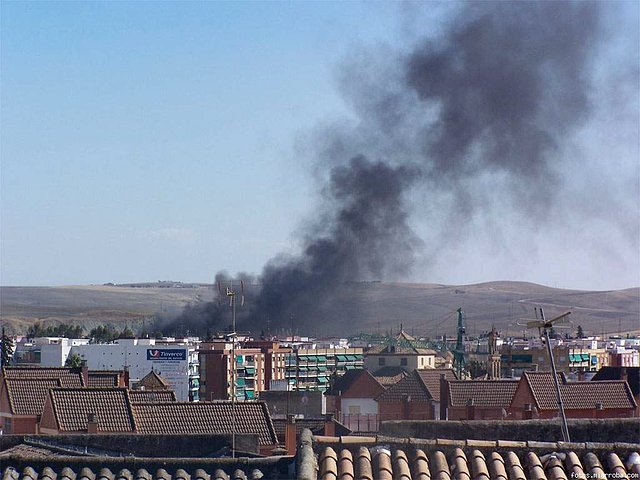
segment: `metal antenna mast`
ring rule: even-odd
[[[236,361],[236,339],[237,335],[236,328],[236,296],[239,294],[233,288],[233,283],[231,286],[226,288],[226,295],[229,299],[229,303],[232,310],[232,330],[229,335],[232,341],[231,377],[231,390],[232,412],[232,458],[235,458],[236,442],[235,443],[236,431],[236,373],[237,368]],[[241,280],[241,290],[240,294],[241,298],[241,306],[244,305],[244,286]]]
[[[541,337],[545,340],[552,370],[552,375],[555,388],[558,406],[561,415],[563,440],[570,443],[570,437],[559,384],[557,376],[557,373],[550,340],[549,332],[555,323],[569,323],[565,320],[572,312],[568,311],[547,321],[545,318],[543,309],[539,307],[540,317],[538,321],[538,311],[536,310],[536,320],[527,322],[526,324],[527,328],[533,328],[537,327],[540,333]]]

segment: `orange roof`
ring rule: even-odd
[[[560,380],[559,385],[564,407],[568,410],[575,409],[589,409],[596,408],[596,404],[601,404],[604,409],[632,409],[638,407],[627,382],[619,380],[588,382],[567,382],[564,377],[559,376]],[[537,406],[538,410],[558,410],[558,405],[554,382],[550,372],[524,372],[522,381],[528,382]]]
[[[451,406],[466,406],[469,399],[473,399],[473,405],[479,407],[498,407],[509,408],[519,382],[518,380],[456,380],[448,382],[450,395],[450,402]]]
[[[232,411],[233,407],[231,401],[216,401],[212,402],[181,402],[141,403],[133,404],[132,407],[138,432],[148,434],[168,434],[223,433],[230,434],[232,430]],[[236,433],[257,434],[261,445],[276,445],[278,441],[272,420],[265,402],[236,402]]]
[[[44,404],[49,391],[52,388],[60,387],[61,383],[59,379],[54,378],[46,379],[24,378],[5,378],[4,383],[8,396],[11,413],[15,415],[38,415],[42,414]]]
[[[85,432],[87,428],[87,419],[89,414],[95,414],[99,431],[108,432],[135,432],[135,424],[131,410],[130,401],[125,388],[54,388],[49,391],[49,397],[47,401],[51,404],[54,415],[57,430],[63,432]]]
[[[84,379],[81,368],[53,367],[12,366],[2,368],[4,378],[15,378],[24,379],[28,378],[37,379],[59,379],[62,387],[80,387],[85,386]]]

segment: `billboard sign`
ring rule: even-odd
[[[147,360],[154,361],[159,361],[163,362],[168,361],[183,361],[187,360],[187,349],[155,349],[151,348],[147,350]]]

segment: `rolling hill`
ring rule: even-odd
[[[347,284],[333,303],[325,322],[306,325],[302,317],[293,327],[302,335],[348,335],[362,332],[375,333],[398,329],[400,324],[410,333],[433,338],[443,335],[454,336],[456,325],[455,309],[464,308],[468,334],[478,334],[490,329],[493,324],[505,335],[521,334],[523,328],[517,324],[522,318],[532,318],[534,306],[543,306],[548,316],[569,309],[573,311],[571,318],[575,328],[580,324],[586,334],[640,332],[640,288],[611,291],[585,291],[557,289],[524,282],[503,281],[461,286],[368,282]],[[0,319],[9,332],[23,333],[36,321],[46,324],[70,323],[81,325],[87,331],[100,324],[109,323],[119,327],[139,328],[157,318],[169,319],[178,315],[187,304],[209,301],[214,298],[214,287],[210,285],[186,285],[182,288],[146,284],[140,286],[0,287]],[[249,290],[248,303],[252,299]]]

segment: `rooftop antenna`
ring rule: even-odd
[[[236,372],[237,368],[236,363],[236,341],[237,337],[236,326],[236,310],[237,296],[240,295],[240,306],[244,306],[244,285],[241,279],[240,286],[240,293],[233,289],[233,283],[231,283],[230,287],[226,287],[226,295],[229,299],[229,305],[232,311],[232,330],[229,335],[232,341],[231,381],[232,407],[232,458],[235,458],[236,442]]]
[[[563,440],[570,443],[570,437],[559,384],[557,376],[557,373],[550,340],[549,331],[556,326],[561,326],[568,327],[570,323],[567,317],[571,314],[571,310],[566,312],[549,320],[545,319],[544,310],[540,307],[539,309],[534,307],[536,320],[526,321],[526,328],[537,328],[541,337],[546,344],[552,370],[552,375],[555,388],[558,406],[562,421],[562,428]]]

